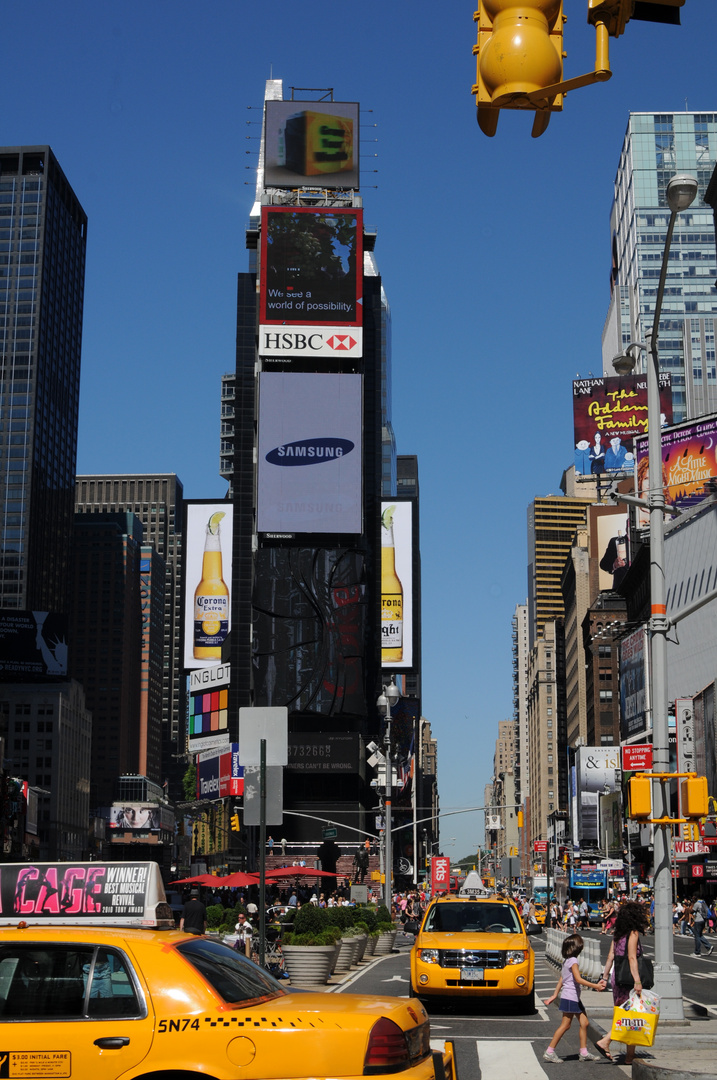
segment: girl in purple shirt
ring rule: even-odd
[[[560,977],[553,995],[544,1001],[547,1006],[558,998],[558,1007],[563,1014],[563,1018],[543,1056],[543,1061],[558,1062],[564,1060],[557,1055],[555,1048],[564,1034],[569,1030],[574,1016],[579,1018],[580,1061],[598,1060],[597,1056],[590,1053],[587,1049],[588,1018],[580,998],[580,987],[583,986],[600,991],[606,987],[606,980],[602,979],[597,984],[586,981],[579,972],[577,959],[585,946],[581,935],[573,934],[565,938],[562,945],[562,955],[564,959]]]

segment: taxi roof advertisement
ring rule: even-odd
[[[264,187],[285,188],[317,186],[335,189],[359,189],[359,102],[351,102],[280,100],[268,100],[265,109],[265,133]]]
[[[153,863],[70,863],[3,864],[0,868],[0,920],[6,924],[14,919],[40,918],[44,921],[64,923],[103,920],[135,920],[144,915],[148,905],[164,899],[157,865]]]
[[[647,392],[646,375],[620,376],[591,378],[573,380],[573,402],[576,475],[588,475],[606,472],[631,472],[634,464],[633,438],[647,432]],[[669,374],[660,374],[660,406],[666,425],[672,422],[671,380]]]

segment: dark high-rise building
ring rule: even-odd
[[[73,514],[73,488],[75,476],[87,218],[49,146],[0,147],[0,421],[2,425],[0,456],[0,608],[67,611],[68,562]]]
[[[181,778],[186,766],[183,758],[186,748],[185,698],[181,649],[183,618],[183,550],[182,535],[184,506],[182,485],[176,474],[131,474],[127,475],[83,475],[77,477],[75,503],[77,512],[117,513],[127,511],[133,513],[143,525],[145,543],[151,544],[164,563],[165,577],[163,635],[162,718],[162,778],[170,780],[170,793],[173,798],[182,798]]]

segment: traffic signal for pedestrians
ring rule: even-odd
[[[564,19],[561,0],[480,0],[474,19],[478,25],[477,42],[473,50],[477,58],[477,80],[471,91],[476,95],[478,125],[485,134],[491,136],[495,134],[501,108],[534,110],[533,138],[539,136],[547,128],[551,111],[562,110],[563,95],[549,92],[544,97],[534,96],[543,90],[561,82],[563,66],[562,40]]]
[[[682,817],[697,819],[705,816],[708,812],[708,797],[707,778],[703,776],[684,778],[680,780],[680,802]]]
[[[236,812],[231,817],[230,821],[232,831],[237,832],[241,831],[241,826],[239,816]]]

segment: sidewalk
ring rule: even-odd
[[[685,1002],[685,1021],[660,1021],[653,1047],[638,1048],[632,1071],[632,1080],[717,1080],[717,1015]],[[610,994],[586,990],[581,995],[590,1022],[588,1036],[594,1043],[609,1030],[613,1012]],[[621,1045],[613,1042],[613,1051],[620,1051]]]

